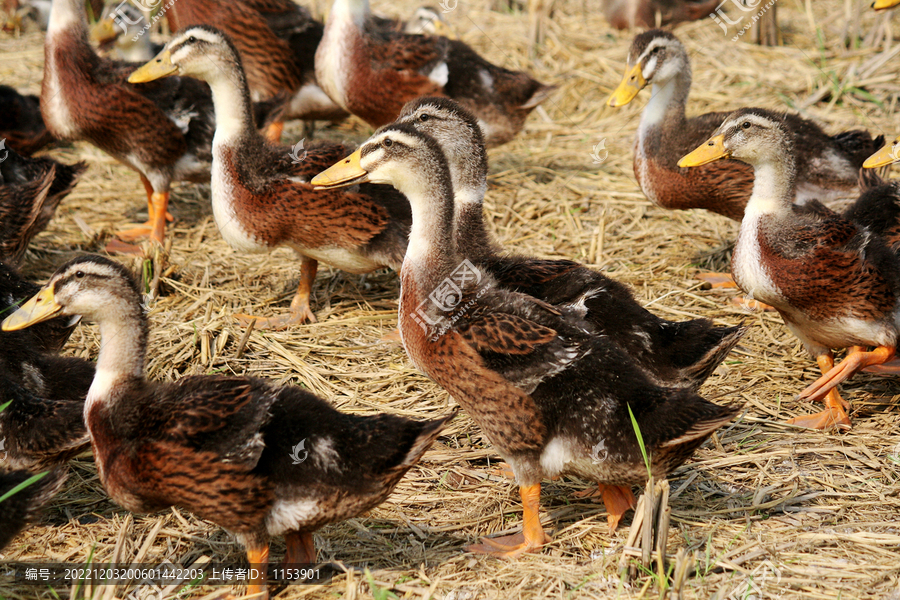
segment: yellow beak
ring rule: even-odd
[[[329,189],[347,186],[368,181],[368,173],[360,166],[361,150],[357,150],[349,156],[317,175],[311,180],[311,184],[320,189]]]
[[[98,44],[101,44],[115,40],[118,36],[120,31],[116,29],[113,19],[105,18],[95,24],[91,29],[90,33],[92,41]]]
[[[643,76],[640,63],[627,70],[622,81],[607,101],[607,105],[611,107],[617,107],[622,106],[630,102],[647,84]]]
[[[875,0],[872,5],[872,9],[877,11],[886,10],[894,7],[900,4],[900,0]]]
[[[885,145],[875,153],[868,158],[863,164],[863,168],[872,169],[888,165],[900,161],[900,138],[897,138],[890,144]]]
[[[23,304],[2,322],[2,331],[16,331],[52,318],[63,308],[57,303],[53,293],[49,288],[43,288],[40,292]]]
[[[177,73],[178,67],[171,62],[171,54],[168,49],[164,49],[153,59],[140,67],[129,76],[128,83],[143,83],[159,79]]]
[[[681,158],[678,163],[678,167],[693,167],[703,165],[719,159],[730,157],[724,146],[724,135],[719,135],[712,138],[687,155]]]

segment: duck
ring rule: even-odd
[[[86,169],[86,164],[82,162],[68,165],[47,157],[28,158],[17,153],[13,147],[0,149],[0,236],[0,260],[12,264],[20,263],[33,237],[47,226],[61,200],[70,193]]]
[[[145,514],[178,505],[233,532],[246,548],[249,564],[266,566],[271,535],[285,535],[287,546],[285,564],[316,563],[312,533],[324,525],[358,516],[384,501],[406,472],[419,460],[454,414],[422,422],[386,413],[371,415],[346,414],[301,387],[280,385],[250,376],[194,375],[172,382],[148,381],[144,374],[148,326],[138,282],[126,268],[107,257],[88,255],[75,258],[60,267],[42,290],[1,323],[4,331],[15,331],[58,315],[79,315],[99,325],[101,341],[95,377],[87,397],[84,414],[101,483],[112,499],[127,510]],[[252,579],[247,593],[267,597],[264,576]]]
[[[43,474],[39,478],[31,483],[26,483],[35,475],[26,470],[0,471],[0,532],[0,551],[4,548],[31,522],[37,518],[41,510],[62,488],[66,478],[66,472],[60,468]]]
[[[708,318],[677,322],[664,320],[642,307],[626,285],[571,260],[545,259],[506,253],[492,239],[485,226],[483,215],[483,202],[487,185],[488,164],[481,131],[476,118],[463,107],[451,99],[439,97],[426,97],[407,102],[396,122],[409,124],[435,140],[442,148],[450,169],[454,196],[456,237],[459,245],[469,248],[467,256],[478,268],[490,273],[500,285],[539,299],[557,307],[580,308],[599,335],[605,335],[614,341],[660,383],[698,389],[747,331],[745,326],[717,327]]]
[[[288,99],[281,119],[273,123],[267,131],[267,138],[276,143],[281,139],[284,121],[289,119],[341,121],[349,114],[336,104],[318,85],[315,74],[314,61],[315,51],[324,31],[322,23],[313,18],[308,10],[290,0],[238,0],[231,2],[216,0],[179,0],[169,7],[165,15],[173,32],[179,32],[196,25],[207,25],[224,32],[239,51],[244,66],[252,101],[262,101],[285,93]]]
[[[26,155],[30,155],[50,145],[54,140],[53,136],[47,131],[41,116],[39,98],[34,95],[22,94],[10,86],[0,84],[0,156],[3,156],[3,150],[5,146],[13,147],[19,152]]]
[[[352,155],[313,178],[313,184],[328,188],[368,181],[394,185],[408,198],[414,214],[409,244],[401,271],[400,331],[404,349],[414,365],[445,389],[474,420],[514,472],[523,506],[523,532],[503,538],[486,539],[467,550],[511,558],[538,550],[550,541],[539,521],[541,479],[570,473],[607,486],[603,500],[615,524],[632,503],[617,493],[622,487],[645,483],[649,473],[661,478],[683,463],[706,438],[737,415],[739,407],[714,405],[689,388],[660,386],[608,337],[595,335],[577,309],[555,307],[535,297],[508,289],[472,260],[464,243],[456,234],[452,176],[440,144],[407,123],[394,123],[381,128]],[[630,414],[634,415],[651,464],[645,465]]]
[[[684,155],[706,141],[727,116],[729,112],[714,112],[687,118],[685,112],[691,84],[691,68],[686,49],[679,39],[668,31],[655,29],[637,35],[632,42],[628,56],[628,66],[622,81],[607,101],[609,107],[620,107],[631,102],[645,86],[652,84],[651,98],[642,114],[634,148],[634,173],[643,192],[651,202],[665,209],[701,208],[740,222],[753,189],[753,169],[737,160],[724,160],[693,169],[680,169],[676,163]],[[767,111],[771,116],[780,118],[794,138],[796,165],[796,203],[814,199],[835,207],[839,201],[858,196],[858,173],[863,161],[884,143],[883,135],[873,138],[867,131],[855,130],[828,135],[817,124],[796,114]]]
[[[488,147],[507,143],[521,130],[529,113],[548,97],[556,87],[542,84],[524,72],[514,72],[489,63],[463,42],[438,36],[426,36],[378,31],[366,24],[371,11],[367,0],[335,0],[326,22],[323,36],[316,53],[315,64],[317,79],[321,87],[336,103],[374,128],[395,121],[405,103],[417,97],[441,95],[456,99],[478,117]]]
[[[141,82],[176,74],[200,78],[211,86],[218,125],[213,142],[213,165],[211,183],[213,213],[220,232],[232,248],[245,252],[267,252],[282,245],[293,248],[301,257],[301,280],[288,315],[257,319],[255,327],[280,329],[316,319],[310,307],[310,294],[320,260],[349,273],[366,273],[386,266],[398,270],[403,261],[411,218],[409,205],[405,198],[391,187],[366,184],[346,190],[318,191],[309,183],[312,176],[349,153],[354,149],[342,143],[322,141],[291,147],[271,144],[253,128],[249,110],[249,92],[239,52],[224,33],[209,26],[195,26],[178,33],[156,59],[134,72],[129,81]],[[249,315],[236,315],[245,325],[256,318]]]
[[[212,100],[208,86],[191,78],[174,78],[161,82],[138,85],[127,84],[126,79],[137,65],[100,58],[90,46],[84,4],[78,0],[54,0],[45,43],[45,63],[41,96],[41,111],[48,130],[58,139],[87,141],[139,173],[147,193],[149,220],[137,227],[117,232],[117,236],[126,242],[148,236],[153,242],[164,243],[166,221],[173,220],[167,209],[171,184],[175,181],[205,182],[210,179],[211,145],[215,122]],[[276,102],[257,106],[259,123],[263,125],[279,116],[280,105]]]
[[[849,406],[835,387],[861,369],[878,365],[884,367],[894,356],[900,323],[900,258],[879,235],[815,201],[799,206],[795,204],[798,167],[792,132],[782,119],[760,109],[741,109],[728,115],[709,140],[678,161],[681,168],[691,168],[726,158],[744,161],[754,168],[754,187],[742,220],[732,259],[732,273],[737,284],[748,295],[774,307],[817,362],[823,375],[799,394],[799,399],[824,400],[826,408],[820,413],[792,418],[789,423],[816,429],[850,429]],[[835,366],[833,348],[851,348],[849,355]]]
[[[85,399],[94,376],[94,366],[90,361],[58,354],[80,319],[66,316],[48,320],[26,331],[0,332],[0,404],[6,408],[0,412],[0,438],[4,443],[4,449],[0,456],[0,464],[16,469],[41,470],[57,467],[89,449],[90,443],[83,417]],[[39,291],[41,287],[22,278],[14,268],[0,261],[0,318],[6,317],[20,304]]]
[[[135,6],[126,1],[116,5],[107,5],[103,12],[102,18],[93,25],[90,30],[91,41],[101,49],[110,52],[113,58],[129,62],[145,62],[151,59],[161,50],[163,45],[152,41],[149,34],[149,24],[143,13]]]

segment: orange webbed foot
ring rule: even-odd
[[[853,352],[823,375],[815,382],[802,391],[798,396],[799,399],[817,400],[827,395],[829,391],[861,370],[877,365],[881,365],[891,360],[896,348],[881,346],[870,352]]]
[[[511,535],[493,538],[482,538],[481,543],[466,546],[466,551],[477,554],[487,554],[495,557],[513,559],[530,552],[537,552],[546,544],[553,540],[542,531],[543,538],[539,540],[527,540],[524,533],[520,533]]]
[[[598,484],[598,491],[602,497],[605,506],[607,510],[607,521],[610,534],[614,533],[618,527],[625,513],[635,507],[636,501],[630,487]]]
[[[694,278],[709,283],[714,288],[737,288],[737,285],[730,273],[698,273]]]

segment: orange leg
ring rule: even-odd
[[[713,272],[709,273],[699,273],[694,278],[710,283],[713,288],[736,288],[738,287],[730,273],[716,273]]]
[[[895,347],[879,346],[870,352],[864,351],[853,351],[839,364],[833,367],[815,382],[802,391],[799,395],[800,399],[816,400],[825,397],[829,391],[864,368],[876,365],[881,365],[891,360],[895,353]]]
[[[629,486],[616,486],[598,483],[596,489],[591,488],[572,494],[577,498],[602,498],[608,514],[607,519],[610,534],[613,534],[616,530],[625,513],[636,505],[635,498]]]
[[[834,428],[845,430],[850,429],[851,423],[847,412],[851,406],[839,394],[836,388],[831,388],[823,398],[827,409],[819,413],[792,418],[787,423],[807,428],[824,430]],[[817,362],[822,373],[826,374],[833,368],[834,364],[833,356],[830,352],[817,357]],[[864,350],[855,348],[851,351],[859,351]]]
[[[471,545],[466,548],[469,552],[491,555],[506,558],[516,558],[524,553],[537,551],[552,540],[546,535],[540,523],[539,511],[540,507],[540,483],[529,486],[520,487],[519,490],[523,505],[523,529],[521,533],[497,538],[482,538],[482,544]]]
[[[277,121],[270,124],[267,128],[265,132],[265,136],[271,143],[276,144],[280,143],[284,127],[284,121]]]
[[[731,274],[727,273],[700,273],[695,276],[695,278],[709,283],[712,288],[720,288],[725,289],[738,287]],[[774,308],[766,304],[750,298],[740,297],[732,298],[732,303],[753,311],[774,311]]]
[[[291,303],[290,314],[278,317],[262,318],[244,314],[234,314],[235,319],[243,326],[248,326],[253,319],[257,320],[255,329],[283,329],[293,325],[298,325],[308,321],[314,324],[317,320],[310,307],[310,298],[312,287],[317,271],[317,260],[303,256],[301,264],[301,276],[297,292]]]
[[[316,552],[312,534],[308,532],[290,532],[285,535],[287,549],[283,563],[284,567],[290,565],[294,567],[310,565],[316,563]]]
[[[251,569],[257,569],[256,576],[251,579],[248,584],[247,594],[254,600],[268,600],[268,595],[266,581],[266,574],[268,566],[269,547],[266,543],[259,546],[251,546],[247,548],[247,554]]]
[[[136,227],[118,231],[116,235],[122,240],[131,241],[148,236],[162,244],[166,221],[174,221],[174,217],[167,211],[169,192],[154,192],[152,185],[146,177],[142,175],[140,177],[147,193],[148,205],[148,221]],[[159,218],[158,213],[162,206],[163,219]]]

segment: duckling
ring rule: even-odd
[[[414,364],[449,392],[475,420],[515,474],[523,504],[524,521],[522,534],[486,541],[469,550],[511,557],[540,548],[549,541],[539,522],[541,480],[567,472],[608,485],[610,492],[646,481],[648,474],[629,415],[633,412],[649,456],[654,477],[663,477],[687,459],[710,434],[738,414],[737,407],[711,404],[690,389],[659,387],[629,355],[604,336],[594,335],[578,309],[552,306],[537,298],[508,289],[474,262],[465,238],[457,234],[451,173],[439,143],[407,123],[395,123],[382,128],[353,154],[313,179],[315,185],[334,187],[366,181],[394,184],[409,200],[414,214],[410,240],[401,272],[400,330],[405,350]],[[629,499],[613,494],[603,496],[613,524],[630,505]]]
[[[334,101],[375,128],[397,118],[405,102],[420,96],[441,95],[454,98],[478,117],[488,147],[508,142],[520,131],[529,113],[556,88],[542,84],[523,72],[514,72],[489,63],[462,42],[435,36],[421,36],[377,31],[366,24],[370,12],[367,0],[336,0],[326,22],[324,35],[316,53],[316,73],[319,84]]]
[[[102,18],[90,28],[91,41],[98,45],[100,49],[111,51],[116,59],[131,62],[146,62],[155,56],[162,48],[163,44],[154,43],[150,38],[149,31],[149,25],[143,13],[136,7],[126,1],[118,4],[110,4],[104,9]]]
[[[643,192],[651,202],[668,209],[702,208],[740,222],[753,188],[753,169],[739,161],[725,160],[693,169],[683,169],[676,166],[679,158],[705,141],[727,116],[728,112],[717,112],[686,118],[685,110],[691,83],[691,68],[685,47],[672,33],[660,30],[651,30],[636,36],[629,51],[628,68],[622,81],[607,102],[610,107],[627,105],[648,84],[653,84],[651,98],[643,112],[635,143],[634,156],[634,172]],[[884,143],[883,135],[873,139],[869,133],[861,130],[846,131],[830,137],[815,123],[796,114],[765,111],[769,115],[780,119],[793,138],[796,163],[795,201],[799,204],[815,198],[829,205],[841,199],[852,198],[858,194],[857,179],[863,160]]]
[[[349,115],[324,93],[316,82],[314,60],[316,48],[322,37],[323,25],[312,17],[309,11],[290,0],[177,0],[165,13],[172,32],[180,32],[193,26],[206,25],[223,31],[237,48],[243,62],[252,100],[264,100],[285,92],[289,100],[281,120],[271,125],[266,136],[275,143],[280,141],[284,119],[321,120],[340,120]]]
[[[246,547],[250,564],[266,565],[270,536],[285,534],[288,547],[286,563],[310,563],[316,560],[312,533],[326,524],[357,516],[381,503],[437,437],[451,416],[427,421],[416,421],[389,414],[363,416],[341,413],[325,401],[299,387],[277,385],[262,379],[213,375],[186,377],[172,383],[147,381],[144,374],[148,327],[139,287],[133,276],[119,264],[101,256],[82,256],[61,266],[41,291],[1,324],[4,331],[17,330],[57,315],[80,315],[100,325],[101,349],[84,412],[101,481],[112,499],[132,512],[154,512],[175,504],[233,531]],[[247,593],[265,595],[265,579],[253,579]],[[298,448],[305,451],[298,465]]]
[[[86,360],[56,355],[78,322],[80,317],[59,317],[44,322],[27,331],[0,332],[0,404],[7,407],[0,412],[0,438],[5,446],[0,462],[16,469],[42,470],[61,464],[88,449],[90,443],[83,418],[84,402],[94,374],[93,364]],[[7,316],[22,302],[39,291],[40,287],[24,280],[10,267],[0,261],[0,318]]]
[[[86,168],[83,162],[67,165],[46,157],[32,158],[23,157],[11,148],[0,149],[0,206],[0,260],[16,265],[20,262],[32,238],[46,227],[62,199],[69,194]]]
[[[173,181],[207,181],[210,175],[211,144],[215,123],[213,104],[208,86],[191,78],[176,78],[166,81],[136,86],[125,81],[136,65],[99,58],[90,46],[84,6],[79,0],[56,0],[53,4],[50,23],[45,42],[45,65],[42,89],[41,110],[49,131],[59,139],[88,141],[139,173],[148,196],[149,221],[138,227],[118,232],[118,236],[126,241],[146,236],[159,243],[163,242],[166,221],[172,219],[167,210],[170,186]],[[271,111],[263,118],[278,118],[277,103],[261,107]]]
[[[0,85],[0,157],[3,157],[3,146],[9,146],[26,155],[30,155],[47,146],[53,142],[53,137],[47,130],[41,116],[39,98],[33,95],[23,95],[13,88],[6,85]]]
[[[308,183],[311,177],[326,166],[347,155],[351,149],[340,143],[319,142],[307,147],[294,148],[269,144],[252,126],[249,113],[249,92],[238,52],[223,33],[208,26],[196,26],[183,31],[169,42],[161,54],[131,76],[130,81],[147,81],[176,73],[201,78],[212,88],[218,124],[213,145],[212,199],[214,215],[221,234],[236,251],[265,252],[279,246],[290,246],[301,256],[301,279],[289,315],[258,320],[256,327],[281,328],[316,318],[308,302],[319,260],[351,273],[365,273],[386,266],[399,270],[405,251],[411,217],[408,201],[388,186],[363,185],[349,190],[317,191]],[[237,315],[245,323],[255,317]]]
[[[38,480],[18,490],[14,493],[6,497],[8,493],[29,480],[34,475],[27,471],[0,471],[0,498],[4,498],[0,503],[0,550],[7,546],[12,539],[25,528],[28,523],[36,519],[43,506],[61,490],[66,478],[66,472],[62,469],[56,469],[46,474]]]
[[[504,254],[487,232],[483,217],[483,201],[487,184],[488,163],[481,132],[475,117],[452,99],[430,97],[411,101],[403,108],[397,122],[409,124],[438,142],[443,150],[451,172],[455,203],[456,238],[469,248],[468,257],[475,265],[491,274],[499,284],[540,299],[555,306],[580,307],[586,320],[596,327],[598,333],[609,337],[656,379],[666,385],[699,388],[745,333],[745,327],[716,327],[707,318],[675,323],[660,318],[640,306],[626,286],[574,261],[566,260],[544,260],[526,256]]]
[[[679,167],[694,167],[727,157],[743,161],[754,167],[754,188],[744,214],[732,260],[732,273],[737,284],[754,298],[775,307],[786,324],[816,360],[824,375],[800,394],[800,398],[825,399],[826,411],[788,421],[805,427],[849,429],[851,423],[846,411],[849,407],[834,387],[860,369],[886,363],[894,356],[900,322],[900,259],[882,238],[814,201],[802,207],[793,203],[796,193],[797,161],[792,132],[782,119],[760,109],[741,109],[728,116],[707,142],[680,160]],[[851,354],[839,365],[834,365],[832,349],[853,347]],[[864,351],[866,346],[877,346],[873,352]]]

